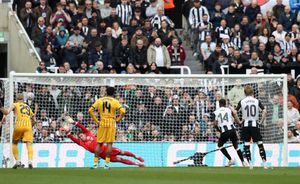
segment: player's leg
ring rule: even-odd
[[[115,140],[116,128],[114,127],[108,127],[110,128],[106,128],[106,132],[107,132],[105,141],[107,145],[106,155],[105,162],[105,167],[103,168],[108,169],[109,167],[110,159],[112,152],[112,145]]]
[[[101,148],[106,139],[107,133],[106,128],[101,127],[98,129],[97,136],[97,144],[94,155],[94,165],[93,167],[94,169],[98,167],[98,163],[100,155]]]
[[[126,151],[120,150],[119,155],[123,155],[127,156],[132,157],[142,162],[144,162],[144,159],[143,158],[136,155],[128,151]]]
[[[239,147],[238,144],[238,139],[236,131],[234,131],[234,133],[233,131],[230,139],[232,143],[232,144],[236,151],[243,165],[245,165],[243,156],[242,152]]]
[[[136,162],[126,159],[118,157],[116,157],[112,156],[111,158],[111,162],[120,162],[127,165],[136,165],[140,167],[144,167],[144,165],[142,163]]]
[[[33,157],[33,152],[32,143],[33,139],[32,132],[31,128],[27,129],[24,133],[23,142],[26,143],[27,150],[28,154],[28,165],[29,169],[32,169],[33,167],[32,163]]]
[[[223,132],[225,133],[222,133],[220,139],[219,137],[218,146],[219,148],[223,154],[228,160],[228,164],[225,166],[229,166],[228,167],[234,164],[234,162],[231,157],[227,151],[227,149],[222,146],[227,142],[228,138],[227,137],[227,132]]]
[[[249,163],[251,163],[251,159],[250,144],[251,137],[249,131],[249,127],[243,127],[242,132],[242,138],[244,142],[244,153],[246,158]]]
[[[13,167],[13,169],[17,169],[17,168],[21,167],[21,161],[19,160],[18,153],[18,143],[22,136],[22,135],[19,129],[15,129],[13,133],[12,149],[13,155],[16,162],[16,163]]]
[[[268,169],[267,165],[266,164],[266,154],[263,143],[262,138],[260,131],[261,130],[257,127],[255,128],[253,128],[253,141],[256,142],[259,148],[259,153],[262,159],[263,163],[263,167],[266,169]]]
[[[98,142],[95,149],[94,156],[94,164],[92,168],[95,169],[98,167],[99,158],[100,156],[100,152],[102,145],[103,144]]]

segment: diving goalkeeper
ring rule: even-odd
[[[65,119],[66,119],[68,123],[73,124],[82,130],[83,131],[78,134],[78,138],[75,137],[69,129],[65,128],[61,128],[61,129],[66,131],[68,137],[74,142],[85,149],[91,152],[92,153],[94,153],[96,148],[97,143],[97,139],[94,134],[81,124],[77,122],[73,122],[75,121],[70,117],[66,117]],[[128,151],[124,151],[114,147],[112,149],[111,162],[120,162],[124,164],[131,165],[136,165],[140,167],[144,167],[144,164],[140,163],[141,162],[144,162],[144,159]],[[106,152],[107,146],[103,144],[100,151],[100,157],[105,160],[106,156]],[[119,157],[117,156],[122,155],[132,157],[140,161],[140,162],[135,162],[130,160]],[[94,169],[98,167],[98,165],[94,165]]]

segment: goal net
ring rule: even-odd
[[[228,99],[229,105],[235,107],[244,96],[243,87],[250,84],[254,89],[256,98],[262,101],[268,112],[267,120],[261,127],[262,134],[266,149],[269,165],[276,166],[284,166],[286,161],[286,142],[283,136],[287,130],[285,124],[284,102],[287,93],[283,75],[266,75],[262,76],[250,75],[244,76],[192,75],[188,76],[154,75],[66,75],[22,74],[11,74],[9,87],[5,82],[5,104],[7,108],[12,103],[17,93],[23,93],[26,103],[30,106],[37,116],[37,124],[33,127],[34,145],[34,167],[87,167],[93,165],[93,155],[71,141],[61,128],[66,124],[61,116],[69,115],[77,122],[79,122],[96,135],[97,131],[97,126],[89,116],[88,109],[97,99],[106,95],[106,86],[114,86],[117,90],[115,96],[126,109],[126,114],[123,120],[117,126],[116,142],[114,146],[122,150],[129,151],[144,158],[146,166],[160,167],[169,166],[184,166],[193,164],[193,160],[188,160],[176,165],[172,162],[191,156],[196,152],[205,152],[216,149],[218,138],[220,134],[214,127],[210,114],[219,107],[218,101],[222,98]],[[12,130],[14,126],[13,115],[11,115],[8,123],[3,125],[1,140],[2,156],[12,160],[10,146]],[[217,151],[204,156],[203,164],[210,166],[223,166],[227,162],[221,152]],[[252,145],[253,165],[260,166],[261,162],[257,146]],[[25,145],[19,144],[19,150],[22,162],[27,163],[27,153]],[[242,166],[235,151],[231,146],[229,153],[238,161],[235,165]],[[71,129],[75,137],[82,131],[74,125]],[[126,166],[120,163],[112,163],[112,166]],[[236,125],[239,136],[241,127]],[[240,145],[242,149],[242,141]]]

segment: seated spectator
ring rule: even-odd
[[[41,58],[45,63],[47,68],[48,67],[55,67],[57,65],[57,61],[56,61],[58,56],[57,55],[54,50],[52,45],[50,44],[48,45],[47,45],[41,53]]]
[[[90,52],[89,52],[88,56],[88,60],[89,66],[90,68],[94,66],[97,61],[102,61],[104,65],[104,68],[109,70],[112,69],[112,62],[108,52],[107,49],[104,49],[101,42],[97,42],[96,44],[95,42],[95,50]]]
[[[122,30],[118,22],[114,22],[112,26],[112,37],[116,39],[122,34]]]
[[[153,64],[150,64],[149,70],[145,73],[149,74],[162,74],[159,70],[156,63],[151,63]]]
[[[88,70],[88,66],[86,62],[85,61],[81,61],[79,68],[74,72],[76,73],[80,73],[80,71],[83,72],[83,70],[85,74]]]
[[[288,130],[288,143],[300,143],[300,139],[294,136],[294,135],[292,131],[293,130]]]
[[[61,27],[59,30],[59,32],[55,39],[54,44],[55,48],[59,51],[61,49],[63,49],[66,44],[68,39],[68,35],[65,28]]]
[[[114,50],[117,43],[116,44],[117,40],[117,38],[116,40],[113,36],[112,38],[112,28],[108,27],[106,29],[105,35],[102,36],[100,42],[101,40],[101,42],[103,46],[106,50],[108,53],[110,58],[109,59],[114,55]],[[105,60],[104,63],[106,66]]]
[[[272,34],[275,38],[276,42],[281,43],[284,41],[286,33],[286,31],[284,31],[283,26],[282,24],[278,24],[276,27],[276,29]]]
[[[126,71],[126,68],[129,62],[131,62],[131,58],[132,60],[130,45],[129,47],[128,41],[125,37],[124,39],[122,39],[120,44],[116,47],[114,59],[114,62],[113,67],[116,69],[117,73],[121,73],[122,71]]]
[[[283,42],[281,42],[281,47],[284,53],[286,53],[286,55],[290,54],[292,48],[295,47],[295,43],[291,40],[291,34],[289,33],[288,32],[285,36],[285,40],[284,38]]]
[[[80,31],[81,32],[79,27],[77,25],[73,30],[74,34],[71,35],[68,40],[72,43],[70,44],[78,47],[81,48],[83,44],[84,38],[84,37],[80,35]]]
[[[89,19],[87,17],[83,17],[81,20],[81,35],[85,38],[87,38],[90,34],[93,35],[95,35],[91,33],[91,29],[92,29],[89,24]]]
[[[251,57],[249,61],[249,66],[252,67],[261,68],[263,66],[263,62],[259,59],[257,52],[252,52],[251,55]]]
[[[218,59],[215,63],[214,61],[214,64],[212,68],[213,73],[216,74],[222,74],[221,67],[223,65],[228,65],[228,59],[223,56],[224,55],[219,55]]]
[[[112,9],[110,5],[110,0],[104,0],[104,6],[102,6],[102,8],[100,10],[101,14],[101,18],[104,19],[108,17],[111,13]]]
[[[73,70],[71,69],[70,64],[69,62],[64,62],[64,64],[63,64],[66,72],[64,73],[69,74],[73,74]],[[76,66],[76,68],[77,68],[77,67]]]
[[[118,16],[117,13],[116,8],[112,8],[111,10],[111,14],[107,17],[106,18],[105,20],[107,24],[107,26],[111,27],[113,23],[114,22],[118,22],[120,26],[121,24],[121,20]]]
[[[133,12],[133,14],[132,19],[136,19],[138,23],[139,28],[141,25],[142,27],[143,21],[144,23],[144,18],[142,16],[141,8],[137,7],[136,7]]]
[[[126,73],[129,74],[135,74],[136,72],[135,68],[134,68],[133,64],[129,63],[127,67],[127,69]]]
[[[135,48],[137,43],[137,40],[142,40],[144,45],[144,47],[146,47],[147,48],[149,44],[149,42],[147,38],[147,36],[146,38],[143,34],[142,28],[140,27],[139,26],[136,30],[134,35],[132,36],[130,44],[131,48]]]
[[[269,30],[268,28],[263,28],[261,32],[258,37],[260,43],[268,44],[267,43],[270,35]]]
[[[300,119],[300,115],[298,109],[297,109],[293,107],[293,103],[292,101],[288,101],[288,107],[287,116],[288,122],[288,126],[295,126],[296,122],[298,122]]]
[[[92,12],[92,16],[93,17],[89,18],[89,26],[96,28],[99,24],[101,19],[99,10],[95,9],[93,9]],[[96,1],[93,2],[96,3]]]
[[[229,63],[229,65],[230,69],[229,67],[230,74],[243,74],[245,73],[245,69],[249,66],[249,61],[243,57],[241,55],[239,51],[237,50],[234,51],[234,56],[232,60]]]
[[[257,0],[253,0],[251,3],[251,5],[247,6],[245,10],[245,15],[249,18],[249,22],[253,22],[258,13],[262,13],[261,12],[260,6],[258,6]]]
[[[95,64],[95,66],[91,68],[89,73],[104,74],[110,73],[108,71],[108,70],[105,69],[104,66],[103,62],[99,61],[98,60]]]
[[[76,71],[78,67],[78,60],[77,55],[81,53],[81,49],[77,46],[73,45],[72,42],[68,41],[67,42],[63,48],[61,49],[60,54],[61,57],[64,62],[68,62],[71,68],[69,68],[73,71]]]
[[[35,73],[48,73],[49,72],[46,67],[46,65],[44,61],[42,61],[38,64],[40,65],[38,66]]]

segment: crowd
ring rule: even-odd
[[[57,72],[55,67],[59,67],[58,73],[124,73],[152,73],[156,74],[163,73],[179,73],[179,69],[174,69],[170,70],[170,66],[179,66],[184,65],[185,57],[185,51],[181,44],[182,42],[175,30],[174,24],[170,18],[164,15],[164,8],[158,4],[158,0],[152,0],[148,1],[140,0],[123,0],[119,1],[115,0],[96,1],[90,0],[81,1],[71,0],[54,0],[50,1],[42,0],[15,0],[13,4],[13,9],[15,10],[41,58],[40,66],[36,70],[37,73]]]
[[[221,65],[228,65],[230,74],[244,74],[248,68],[264,69],[264,73],[289,73],[292,69],[296,71],[296,77],[299,73],[300,63],[299,45],[300,47],[300,36],[299,32],[300,14],[299,9],[291,9],[290,7],[282,4],[282,0],[276,0],[276,5],[269,8],[265,14],[261,13],[261,8],[257,0],[252,0],[248,6],[244,6],[243,1],[239,0],[224,1],[220,0],[194,0],[193,2],[189,1],[185,1],[184,8],[184,15],[189,25],[191,36],[191,42],[195,56],[199,55],[200,61],[204,64],[205,70],[217,74],[221,74]]]

